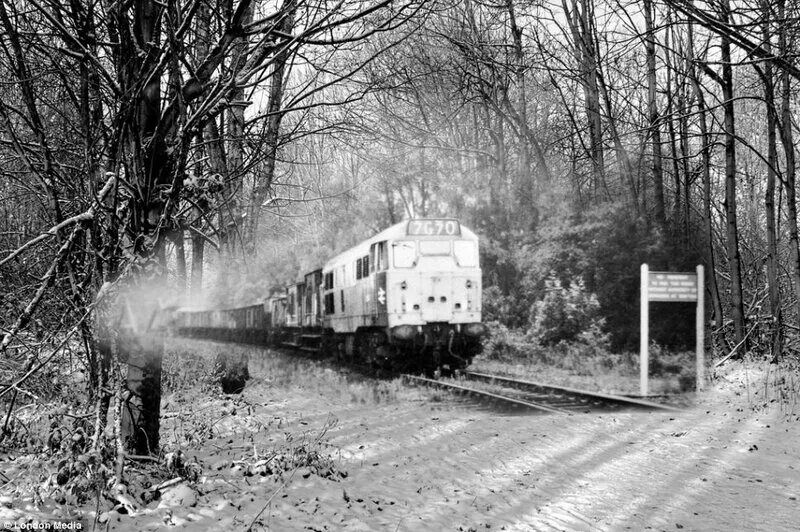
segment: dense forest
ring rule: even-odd
[[[240,304],[258,301],[336,253],[391,224],[414,217],[456,217],[481,236],[485,318],[496,330],[551,344],[567,341],[603,342],[609,350],[633,350],[638,340],[639,264],[648,262],[654,270],[690,271],[702,263],[707,274],[709,349],[719,356],[750,350],[778,360],[797,356],[800,321],[800,254],[796,190],[800,4],[791,1],[577,0],[518,2],[514,0],[341,0],[336,2],[223,0],[109,1],[13,0],[0,4],[0,328],[1,443],[23,438],[14,413],[25,404],[69,390],[76,371],[85,377],[92,421],[87,446],[114,448],[114,431],[103,431],[133,393],[160,376],[159,346],[152,338],[123,342],[118,329],[146,330],[157,308],[172,305]],[[686,307],[659,307],[654,339],[679,350],[694,344]],[[155,442],[131,437],[132,452],[147,453]],[[142,411],[159,407],[144,395]],[[138,369],[124,376],[120,360]]]

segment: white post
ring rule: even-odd
[[[649,365],[648,354],[649,332],[649,302],[648,295],[649,273],[648,265],[646,263],[641,265],[640,314],[640,393],[643,397],[648,395],[648,377]]]
[[[701,391],[704,387],[704,293],[704,267],[701,265],[697,265],[697,298],[696,321],[696,370],[697,374],[696,381],[696,390]]]

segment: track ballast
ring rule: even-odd
[[[460,394],[470,395],[484,401],[501,404],[515,408],[524,408],[540,412],[558,414],[569,414],[599,411],[612,411],[626,409],[676,411],[680,409],[669,406],[634,398],[539,383],[501,376],[466,371],[454,380],[436,380],[410,375],[402,375],[407,381],[448,390]]]

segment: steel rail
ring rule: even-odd
[[[462,374],[468,378],[492,382],[505,383],[515,387],[536,388],[548,391],[553,391],[574,396],[586,397],[626,406],[668,411],[677,412],[682,411],[678,408],[644,400],[617,395],[590,391],[566,387],[529,381],[502,376],[469,371],[462,372]]]
[[[432,386],[443,388],[448,388],[471,394],[509,403],[516,405],[550,413],[565,414],[572,414],[569,410],[552,407],[537,403],[513,398],[474,388],[467,387],[444,381],[435,380],[417,376],[402,374],[404,379]]]

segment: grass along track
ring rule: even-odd
[[[318,350],[298,349],[299,346],[285,344],[272,349],[300,359],[319,361],[326,359],[333,369],[351,371],[367,378],[377,378],[383,380],[400,377],[409,382],[446,389],[462,395],[470,395],[495,404],[501,404],[518,409],[523,408],[541,412],[566,414],[582,412],[634,409],[679,411],[679,408],[628,397],[540,383],[497,375],[468,371],[461,371],[456,379],[436,380],[372,368],[366,365],[338,360],[332,357],[320,357]],[[229,339],[225,342],[244,346],[248,344]],[[473,386],[465,386],[466,382],[470,382]]]

